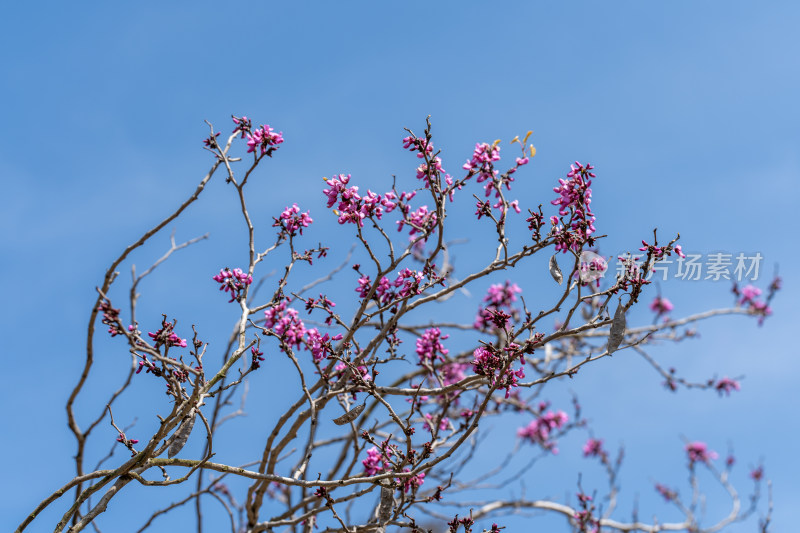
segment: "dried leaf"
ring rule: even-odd
[[[194,414],[183,421],[176,431],[172,442],[168,450],[168,457],[171,458],[178,454],[187,442],[192,431],[197,415],[196,411]]]
[[[563,281],[563,276],[556,259],[555,253],[550,259],[549,264],[549,270],[551,275],[556,282],[560,285]]]
[[[334,423],[338,425],[343,425],[353,421],[362,413],[365,408],[366,401],[358,406],[352,409],[341,416],[333,420]]]
[[[607,348],[609,355],[616,351],[624,338],[626,329],[626,319],[624,306],[620,303],[617,308],[610,328],[609,337]]]

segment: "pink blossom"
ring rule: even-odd
[[[299,231],[301,236],[303,233],[303,228],[308,227],[313,221],[308,212],[300,213],[300,210],[296,203],[291,207],[286,207],[279,218],[274,218],[274,222],[273,227],[281,227],[285,233],[293,237]]]
[[[748,285],[741,289],[741,298],[739,301],[740,304],[754,304],[756,298],[762,294],[762,290],[752,285]]]
[[[404,201],[409,200],[415,195],[411,193],[402,193],[399,199],[394,192],[389,192],[384,195],[380,195],[368,190],[366,195],[361,197],[358,186],[346,187],[352,176],[340,174],[338,176],[325,180],[329,188],[322,191],[328,199],[327,207],[331,207],[338,201],[338,224],[354,223],[363,228],[363,219],[373,216],[378,219],[382,218],[384,212],[392,212],[398,204],[397,201]]]
[[[730,396],[730,392],[734,390],[739,392],[740,388],[740,383],[734,380],[727,377],[725,377],[716,382],[715,388],[721,396],[723,393]]]
[[[252,127],[252,121],[245,116],[240,117],[232,116],[232,119],[236,126],[233,131],[233,133],[240,132],[241,134],[241,138],[245,138],[247,134],[251,131]]]
[[[565,253],[571,249],[577,252],[586,242],[590,246],[594,246],[594,240],[591,236],[596,230],[594,226],[595,217],[591,210],[591,179],[596,175],[590,171],[595,168],[588,164],[585,166],[576,161],[571,167],[566,179],[559,179],[560,186],[552,189],[561,196],[550,203],[559,206],[559,216],[568,218],[569,227],[560,225],[557,217],[551,217],[556,250]]]
[[[113,337],[124,333],[119,317],[120,309],[113,308],[109,300],[105,299],[97,306],[97,310],[103,312],[102,323],[109,326],[108,333]],[[130,331],[134,331],[135,327],[131,325],[128,329]]]
[[[503,284],[495,284],[491,285],[483,299],[483,303],[487,304],[484,308],[480,309],[474,323],[474,328],[482,330],[488,328],[494,311],[506,311],[512,314],[517,314],[512,304],[517,301],[517,295],[523,292],[517,284],[507,281]]]
[[[599,439],[589,438],[583,447],[583,453],[584,457],[602,457],[607,454],[603,448],[603,440]]]
[[[465,163],[462,168],[468,171],[470,175],[478,174],[477,180],[479,183],[492,178],[498,173],[493,166],[494,162],[500,160],[499,152],[501,148],[497,145],[491,145],[487,143],[476,143],[472,158]]]
[[[656,296],[649,306],[650,309],[655,312],[658,317],[669,312],[673,310],[674,306],[668,299]]]
[[[312,328],[307,330],[306,331],[306,347],[312,354],[313,360],[316,364],[329,356],[333,353],[333,348],[331,345],[331,341],[341,340],[343,338],[342,334],[338,334],[332,337],[327,333],[320,335],[317,328]]]
[[[277,133],[268,125],[262,125],[262,126],[246,134],[248,148],[247,152],[254,152],[260,148],[261,155],[271,155],[278,145],[284,142],[282,132]]]
[[[558,454],[557,443],[551,437],[552,432],[563,427],[568,421],[569,417],[565,412],[561,411],[554,412],[550,411],[540,417],[534,420],[527,426],[523,428],[519,428],[517,432],[518,436],[529,441],[534,444],[537,444],[550,451],[554,454]]]
[[[433,416],[429,412],[424,414],[425,421],[423,425],[424,428],[429,431],[432,431],[434,420]],[[443,416],[439,421],[438,425],[439,431],[444,431],[448,429],[449,425],[449,418]]]
[[[367,450],[367,458],[361,461],[364,467],[366,476],[373,476],[381,473],[386,470],[390,470],[390,465],[382,455],[376,446],[374,446]]]
[[[432,154],[433,149],[433,145],[425,139],[420,139],[413,136],[408,136],[403,139],[403,148],[408,150],[417,152],[417,157],[421,159]]]
[[[461,381],[466,377],[466,370],[470,368],[469,363],[450,363],[442,366],[442,368],[438,371],[444,386],[448,386]]]
[[[449,335],[442,336],[439,328],[430,328],[425,331],[421,337],[416,340],[416,352],[419,357],[419,365],[428,362],[432,362],[437,359],[445,362],[445,356],[450,352],[442,345],[441,340],[449,339]]]
[[[266,310],[265,313],[266,322],[265,327],[272,329],[279,338],[289,346],[300,347],[303,341],[303,337],[306,333],[306,329],[303,321],[299,318],[297,309],[287,308],[287,304],[290,300],[282,300],[281,303]]]
[[[413,489],[414,490],[418,489],[424,482],[425,474],[424,472],[421,472],[412,476],[403,478],[398,478],[398,482],[402,482],[403,486],[404,492],[407,493]],[[404,472],[408,472],[411,470],[405,467]]]
[[[524,379],[525,375],[522,365],[518,370],[513,370],[511,365],[506,366],[506,361],[512,361],[522,356],[522,352],[518,350],[513,351],[509,351],[507,355],[493,346],[488,345],[486,346],[481,346],[473,352],[473,370],[476,374],[488,377],[491,385],[500,388],[505,388],[505,397],[509,398],[511,387],[517,387],[519,379]]]
[[[211,278],[220,284],[220,290],[226,292],[231,292],[231,297],[230,302],[237,300],[243,295],[246,289],[252,282],[252,276],[238,268],[232,270],[226,267],[220,270],[220,273]]]
[[[187,347],[187,341],[178,337],[179,336],[172,331],[176,323],[167,322],[166,317],[162,321],[162,327],[154,333],[150,332],[148,334],[155,342],[155,348],[158,349],[162,345],[168,348],[174,346],[183,347]]]
[[[690,443],[684,446],[691,464],[698,462],[707,462],[718,458],[718,454],[714,451],[708,450],[706,444],[698,441]]]
[[[260,368],[260,362],[265,360],[263,352],[259,350],[256,346],[251,346],[251,368],[254,370]]]
[[[398,227],[398,231],[402,231],[405,224],[411,226],[409,237],[419,233],[426,235],[433,233],[435,229],[438,219],[435,212],[429,212],[427,205],[423,205],[413,212],[406,213],[406,217],[402,220],[397,221]]]

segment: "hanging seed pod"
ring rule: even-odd
[[[549,260],[549,270],[551,275],[556,282],[560,285],[563,281],[563,276],[556,259],[555,253]]]
[[[174,435],[173,440],[168,449],[168,457],[171,458],[178,454],[187,442],[193,428],[197,415],[195,410],[192,415],[184,420],[177,429]]]
[[[610,356],[619,347],[625,335],[626,327],[626,320],[624,306],[620,303],[617,308],[610,328],[608,344],[607,345],[607,350]]]
[[[361,414],[365,408],[366,400],[360,405],[355,407],[349,411],[337,418],[332,421],[338,425],[343,425],[351,422],[357,418]]]
[[[391,486],[386,486],[390,483],[388,481],[384,481],[381,485],[380,502],[378,513],[379,524],[384,524],[390,520],[394,509],[395,502],[393,497],[394,491]]]

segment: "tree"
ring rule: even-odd
[[[735,305],[679,319],[668,318],[673,305],[659,294],[649,304],[656,317],[651,325],[628,327],[627,312],[645,297],[653,270],[670,256],[684,258],[677,236],[660,245],[656,230],[635,255],[619,257],[620,270],[613,276],[600,253],[591,205],[593,166],[576,162],[554,188],[551,204],[527,209],[506,197],[518,173],[536,153],[528,135],[511,143],[521,153],[501,174],[500,142],[477,144],[461,173],[448,174],[433,143],[429,119],[422,137],[409,130],[402,145],[420,160],[412,190],[394,184],[384,194],[362,193],[347,174],[326,178],[322,192],[342,229],[355,234],[356,243],[340,266],[324,267],[328,246],[307,247],[303,233],[315,221],[295,203],[273,218],[274,240],[267,246],[252,219],[244,191],[259,165],[276,154],[285,139],[267,124],[256,128],[247,117],[233,117],[234,130],[223,144],[213,127],[204,144],[215,160],[193,193],[173,212],[123,251],[107,270],[90,315],[84,368],[66,405],[69,426],[76,440],[75,477],[42,502],[17,529],[22,532],[46,506],[71,496],[56,530],[80,531],[101,518],[111,499],[124,498],[126,486],[186,486],[184,497],[159,509],[147,509],[139,532],[157,523],[162,515],[185,506],[194,506],[197,530],[202,532],[204,513],[221,512],[229,517],[231,531],[383,531],[396,530],[499,531],[505,528],[498,515],[537,508],[561,515],[574,531],[718,531],[757,512],[764,469],[753,469],[754,488],[746,506],[729,479],[733,458],[718,466],[718,455],[701,442],[685,443],[692,496],[683,499],[678,490],[656,483],[655,490],[681,512],[684,520],[668,523],[615,517],[622,450],[614,457],[590,430],[576,396],[568,413],[543,399],[543,386],[590,370],[593,363],[624,349],[638,352],[662,375],[668,388],[701,387],[726,395],[740,386],[728,377],[692,384],[648,355],[646,347],[656,341],[680,341],[694,334],[694,323],[717,315],[746,314],[763,321],[781,281],[776,276],[765,293],[753,286],[733,287]],[[173,234],[169,250],[141,275],[133,267],[125,314],[116,304],[127,296],[115,287],[119,267],[191,206],[219,172],[238,200],[247,246],[245,263],[208,277],[228,298],[220,300],[220,314],[235,312],[233,329],[223,349],[163,313],[154,332],[146,329],[155,319],[136,315],[140,283],[171,255],[206,236],[177,244]],[[481,483],[506,475],[500,488],[518,482],[536,460],[556,455],[559,438],[574,432],[590,433],[582,452],[599,463],[607,478],[606,493],[585,492],[579,479],[574,503],[532,499],[484,489],[478,503],[463,496]],[[269,412],[270,430],[263,434],[263,419],[247,425],[243,435],[261,450],[241,463],[216,462],[217,442],[225,438],[229,422],[244,414],[248,387],[269,387],[263,376],[279,360],[290,362],[298,388],[286,409]],[[526,272],[540,284],[559,285],[559,298],[547,305],[527,299],[513,279],[490,285],[471,325],[454,321],[431,308],[494,275],[516,276],[535,255],[549,254],[549,272]],[[488,263],[457,277],[452,251],[458,229],[446,223],[449,209],[467,202],[468,189],[478,187],[473,222],[490,227],[495,240]],[[92,404],[79,414],[76,404],[95,368],[98,319],[116,341],[121,384],[112,387],[101,409]],[[512,415],[526,417],[508,456],[477,457],[483,436],[478,422]],[[149,437],[112,415],[121,404],[137,406],[136,390],[156,382],[165,394],[158,413],[140,412],[142,420],[157,420]],[[715,478],[731,497],[731,513],[706,523],[700,515],[699,473]],[[131,457],[118,460],[113,449],[91,470],[89,437],[107,441],[109,428]],[[327,272],[305,286],[295,281],[297,271],[304,265]],[[188,457],[184,445],[205,435],[203,453]],[[283,260],[277,282],[259,274]],[[767,532],[770,503],[758,526]],[[234,157],[231,150],[247,143],[243,157]],[[509,236],[524,229],[524,243]],[[134,517],[142,516],[142,509],[130,505]],[[386,228],[394,216],[397,234]],[[221,362],[212,362],[212,345]],[[534,461],[519,458],[537,452]]]

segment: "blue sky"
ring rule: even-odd
[[[525,205],[549,204],[552,186],[573,160],[590,161],[597,169],[593,204],[599,232],[610,235],[602,250],[609,255],[632,248],[656,226],[663,238],[680,231],[686,251],[762,254],[762,288],[777,263],[785,283],[763,328],[740,316],[703,323],[701,339],[657,350],[659,359],[697,380],[715,375],[746,376],[741,392],[725,398],[692,390],[670,395],[636,355],[623,352],[569,383],[552,385],[554,399],[578,391],[598,435],[627,447],[621,508],[629,510],[638,495],[643,515],[670,513],[651,495],[653,479],[682,485],[682,437],[706,441],[722,454],[731,442],[741,463],[736,473],[745,488],[747,467],[762,459],[775,488],[775,531],[790,529],[793,505],[800,495],[795,476],[800,466],[792,444],[798,437],[797,349],[794,340],[797,292],[796,203],[800,173],[800,48],[797,37],[800,9],[794,2],[669,2],[595,2],[427,3],[410,1],[390,7],[368,2],[223,5],[207,2],[14,6],[6,9],[0,40],[3,58],[0,114],[6,133],[0,146],[2,270],[7,292],[0,309],[1,355],[8,381],[0,394],[7,428],[0,440],[8,491],[0,506],[2,530],[16,525],[45,495],[69,479],[74,445],[66,428],[63,404],[82,365],[85,325],[102,273],[117,254],[189,193],[210,164],[200,142],[207,134],[204,118],[227,132],[232,112],[281,129],[287,140],[250,191],[262,223],[296,200],[318,220],[313,238],[346,248],[351,235],[338,230],[325,209],[321,177],[350,172],[364,189],[387,190],[393,175],[410,180],[417,162],[401,149],[404,126],[420,133],[429,114],[446,169],[458,170],[477,142],[509,139],[530,129],[538,156],[518,175],[515,193]],[[163,267],[143,291],[142,312],[173,314],[220,336],[229,330],[206,305],[217,298],[207,280],[214,270],[243,259],[231,193],[219,179],[175,228],[179,241],[210,231],[210,238]],[[672,281],[659,285],[680,315],[730,304],[728,283]],[[541,471],[546,480],[567,472],[568,482],[538,495],[573,493],[576,471],[591,469],[565,446],[555,468]],[[141,268],[162,254],[167,234],[131,259]],[[537,287],[523,271],[518,280],[528,294],[536,294]],[[56,514],[49,514],[30,531],[45,531]],[[466,263],[475,252],[465,245],[461,256]],[[114,436],[96,448],[102,457]],[[650,320],[642,309],[637,324]]]

